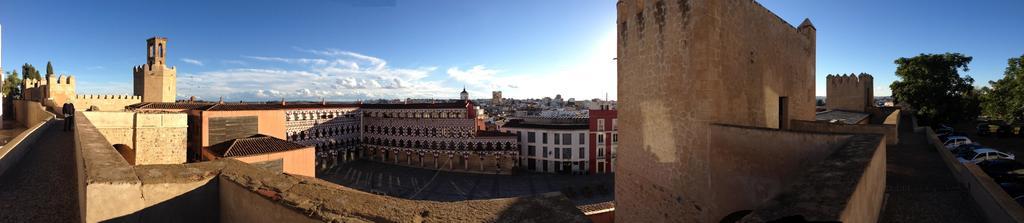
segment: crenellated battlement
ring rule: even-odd
[[[871,75],[864,73],[859,74],[854,74],[830,74],[826,76],[827,84],[844,85],[850,85],[863,86],[867,83],[869,85],[873,83],[873,78]]]
[[[141,100],[141,96],[125,95],[76,95],[75,98],[77,100],[104,100],[109,99],[113,100],[117,99],[124,100]]]
[[[153,66],[148,65],[150,64],[144,64],[142,65],[134,66],[133,69],[133,73],[136,74],[141,74],[147,71],[153,71]],[[160,65],[164,68],[172,71],[176,71],[176,66],[167,67],[164,65]]]

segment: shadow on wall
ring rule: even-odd
[[[154,204],[130,214],[102,221],[103,222],[220,222],[220,202],[218,193],[219,189],[219,182],[215,177],[199,187],[161,202]]]

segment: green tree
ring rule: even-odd
[[[46,73],[44,74],[54,74],[54,71],[52,65],[50,61],[48,61],[46,67]]]
[[[23,73],[22,71],[22,79],[42,79],[41,75],[40,74],[33,65],[26,63],[22,66]]]
[[[1020,57],[1010,58],[1006,69],[1004,72],[1004,77],[998,80],[989,82],[990,86],[982,88],[982,101],[981,105],[983,114],[993,118],[1017,122],[1024,121],[1024,54]]]
[[[20,90],[21,80],[18,76],[18,73],[15,71],[10,71],[7,76],[4,80],[2,87],[2,92],[4,96],[9,98],[20,95]]]
[[[896,74],[900,79],[890,85],[894,98],[898,101],[909,103],[913,108],[917,109],[916,114],[924,124],[950,123],[974,119],[979,112],[979,96],[972,85],[974,81],[970,76],[961,77],[959,71],[965,72],[969,70],[968,65],[973,58],[957,53],[946,53],[944,54],[922,54],[909,58],[900,58],[894,61],[898,65]]]

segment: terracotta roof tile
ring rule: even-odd
[[[294,150],[309,147],[303,145],[269,136],[258,134],[249,137],[230,140],[217,144],[208,148],[211,152],[220,157],[228,157],[245,156],[280,152]]]

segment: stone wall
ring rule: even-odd
[[[790,120],[814,120],[816,29],[806,20],[798,27],[793,27],[754,1],[679,0],[620,0],[617,4],[617,42],[619,118],[620,129],[631,129],[620,133],[620,147],[632,149],[618,151],[616,175],[616,220],[626,222],[715,222],[730,211],[733,203],[752,202],[770,195],[751,195],[746,191],[759,190],[767,192],[780,190],[784,184],[739,188],[741,198],[728,198],[725,194],[715,196],[707,191],[719,186],[715,182],[727,185],[738,185],[745,182],[720,182],[713,170],[758,168],[771,169],[771,165],[750,165],[744,161],[774,157],[788,161],[802,160],[799,149],[814,150],[828,150],[836,141],[825,143],[815,141],[834,137],[801,136],[795,133],[773,133],[783,136],[757,141],[715,133],[711,123],[770,128],[786,128]],[[732,158],[720,152],[737,153],[749,158]],[[786,182],[767,175],[765,181]],[[760,147],[765,145],[770,145],[787,153]],[[743,179],[757,180],[757,176],[752,175]]]
[[[135,152],[135,161],[136,165],[157,164],[180,164],[186,162],[186,147],[187,115],[183,113],[147,113],[125,112],[83,112],[84,116],[88,117],[97,129],[112,144],[124,144],[130,146]]]
[[[860,112],[867,112],[869,108],[874,106],[873,83],[873,76],[863,73],[859,75],[849,74],[851,75],[828,75],[826,78],[826,109],[831,110],[838,110]]]
[[[793,120],[791,123],[792,129],[795,130],[814,132],[841,133],[854,134],[875,134],[884,135],[886,138],[886,144],[891,145],[895,145],[899,143],[898,128],[898,117],[896,123],[890,124],[849,124],[833,123],[798,120]],[[899,116],[898,111],[894,115]]]
[[[16,165],[26,153],[28,153],[31,145],[35,143],[39,138],[43,137],[42,134],[55,123],[56,119],[52,117],[48,117],[43,121],[35,124],[22,132],[2,146],[0,146],[0,176],[3,176],[6,171]]]
[[[85,114],[76,120],[75,144],[82,222],[114,221],[119,222],[206,222],[218,220],[222,222],[586,222],[587,218],[570,200],[558,193],[529,197],[451,202],[416,201],[365,193],[313,178],[274,173],[231,159],[181,165],[147,165],[133,166],[124,161]]]
[[[807,171],[794,185],[790,186],[783,192],[759,207],[741,221],[744,222],[767,222],[786,217],[799,215],[809,221],[838,222],[876,222],[881,210],[886,182],[886,146],[883,142],[884,135],[858,135],[847,141],[844,145]]]
[[[95,106],[100,110],[97,111],[124,111],[126,106],[139,103],[141,102],[141,96],[117,95],[77,95],[70,101],[76,106],[76,110],[85,111]]]
[[[42,102],[23,100],[13,100],[14,112],[16,121],[23,126],[30,127],[42,122],[49,118],[55,117],[55,115],[47,110],[41,103]]]
[[[705,222],[716,222],[732,212],[753,209],[772,198],[797,181],[804,171],[818,164],[846,142],[852,136],[840,134],[823,134],[785,131],[770,129],[745,127],[713,125],[707,129],[707,135],[710,145],[703,149],[709,159],[701,177],[689,180],[700,185],[686,185],[690,187],[700,187],[701,193],[678,197],[681,201],[700,207],[697,213],[690,213],[698,216],[703,216]],[[617,211],[622,211],[621,206],[617,206]]]

